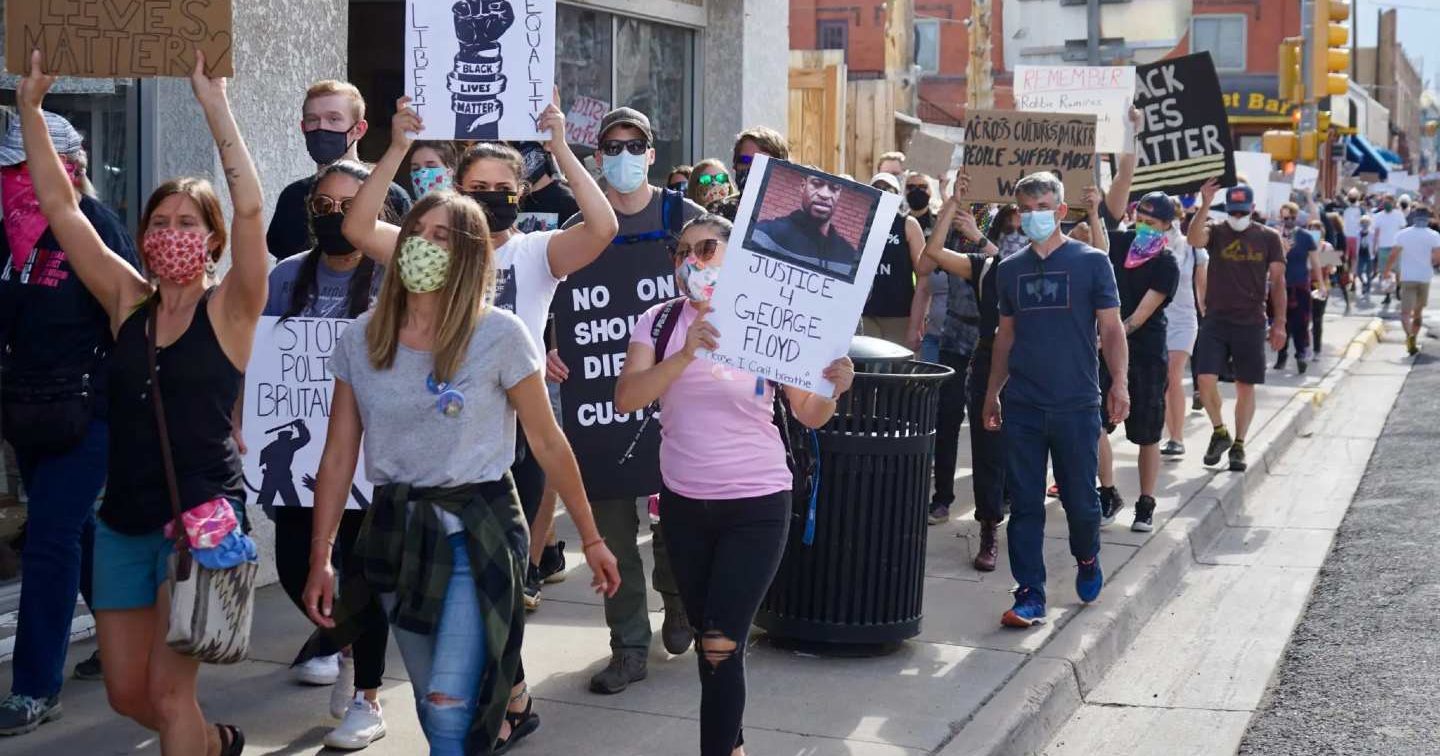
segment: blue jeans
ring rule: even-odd
[[[938,363],[940,350],[940,335],[935,335],[925,334],[922,340],[920,354],[920,359],[925,362],[932,363]]]
[[[1013,578],[1020,586],[1032,589],[1043,599],[1045,595],[1044,537],[1047,457],[1053,465],[1062,503],[1068,520],[1071,553],[1078,560],[1087,560],[1099,554],[1101,510],[1095,482],[1098,469],[1098,440],[1101,428],[1100,414],[1094,407],[1062,412],[1051,412],[1013,403],[1004,405],[1002,430],[1006,452],[1006,485],[1012,502],[1008,529],[1008,550]]]
[[[392,631],[411,681],[420,722],[429,744],[431,756],[465,756],[466,738],[474,716],[486,654],[484,626],[464,533],[449,536],[453,557],[453,567],[439,624],[434,635],[423,635],[392,626]],[[394,594],[384,597],[388,612],[394,607]]]
[[[16,454],[21,480],[28,497],[26,535],[22,561],[21,596],[14,654],[12,693],[46,699],[59,693],[62,684],[64,663],[70,640],[70,628],[82,575],[82,563],[93,544],[95,519],[93,507],[105,481],[108,455],[108,423],[92,419],[87,435],[76,448],[59,455],[37,455],[17,448]]]

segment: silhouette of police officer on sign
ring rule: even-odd
[[[292,467],[295,454],[310,442],[311,434],[302,418],[271,429],[265,433],[275,433],[277,437],[261,450],[258,463],[263,475],[258,498],[259,506],[269,509],[278,493],[284,506],[300,507],[301,503],[296,490]]]

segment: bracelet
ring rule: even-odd
[[[591,541],[582,543],[582,552],[588,551],[589,548],[598,545],[604,545],[606,540],[602,537]]]

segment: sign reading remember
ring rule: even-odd
[[[1058,175],[1064,184],[1067,198],[1077,203],[1086,186],[1094,184],[1096,119],[1093,115],[974,110],[966,122],[964,154],[964,170],[970,179],[970,195],[965,199],[980,202],[1010,202],[1014,200],[1014,186],[1026,175],[1040,171],[1050,171]]]
[[[208,76],[233,77],[232,0],[7,0],[5,10],[6,70],[21,77],[28,73],[31,51],[40,49],[45,73],[60,76],[115,78],[174,76],[189,77],[195,68],[194,49],[204,51]]]
[[[1195,191],[1210,178],[1217,178],[1222,187],[1234,186],[1236,180],[1230,127],[1218,78],[1208,51],[1141,66],[1136,69],[1136,107],[1143,112],[1137,168],[1131,191],[1132,198],[1157,190],[1179,195]],[[1252,182],[1265,182],[1268,176],[1252,177]]]
[[[1014,80],[1015,98],[1018,110],[1032,112],[1089,114],[1097,117],[1096,151],[1102,153],[1121,153],[1127,150],[1130,126],[1128,116],[1135,90],[1135,68],[1128,66],[1103,67],[1079,66],[1035,66],[1021,65],[1015,67]]]

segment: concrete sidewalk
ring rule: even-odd
[[[1107,587],[1097,603],[1083,608],[1075,597],[1063,515],[1054,501],[1047,527],[1050,609],[1049,624],[1027,631],[1003,630],[998,617],[1010,606],[1012,584],[1002,545],[998,571],[980,575],[969,566],[978,542],[978,525],[972,520],[964,438],[953,521],[929,530],[923,633],[891,654],[874,658],[823,658],[777,649],[759,633],[751,639],[746,727],[747,752],[760,755],[1017,753],[1038,748],[1069,715],[1064,689],[1103,675],[1134,620],[1141,622],[1177,587],[1182,573],[1170,566],[1198,521],[1194,509],[1259,484],[1272,460],[1376,337],[1369,313],[1327,318],[1325,355],[1306,376],[1272,372],[1258,394],[1258,413],[1249,441],[1251,470],[1245,477],[1205,469],[1199,462],[1211,429],[1200,412],[1188,415],[1185,460],[1164,465],[1153,534],[1131,533],[1129,508],[1102,535]],[[694,657],[672,658],[659,649],[652,652],[649,679],[614,697],[587,693],[586,682],[608,659],[608,635],[572,530],[568,536],[571,580],[546,587],[543,604],[528,625],[525,661],[544,724],[516,753],[656,756],[697,751],[699,691]],[[313,754],[333,722],[327,715],[328,690],[295,686],[286,666],[310,627],[275,585],[259,593],[251,662],[204,670],[200,698],[209,717],[243,727],[253,754]],[[0,751],[9,754],[110,754],[159,753],[151,734],[109,712],[101,684],[71,681],[63,694],[66,718],[15,740],[0,740]],[[369,754],[425,753],[402,663],[391,648],[387,686],[381,694],[391,735],[365,751]],[[1136,497],[1135,448],[1115,434],[1119,486],[1128,503]],[[73,646],[71,663],[92,653],[93,641]],[[659,599],[652,593],[652,626],[660,626]],[[0,669],[0,686],[8,691],[9,665]]]

